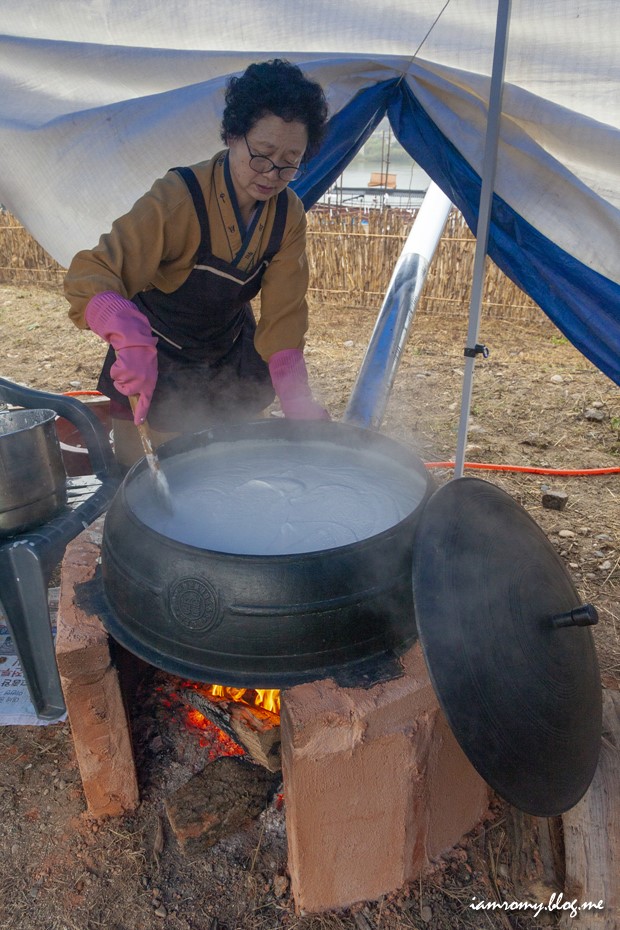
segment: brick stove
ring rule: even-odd
[[[282,694],[281,736],[289,871],[296,908],[311,913],[343,908],[359,901],[375,900],[421,875],[434,857],[450,849],[483,818],[488,806],[488,789],[460,749],[439,707],[418,642],[402,658],[402,676],[367,688],[340,687],[330,679],[294,686]],[[100,519],[69,544],[63,559],[56,645],[58,664],[88,811],[91,817],[119,816],[135,809],[139,802],[138,780],[132,750],[128,712],[106,632],[98,616],[86,613],[74,600],[74,586],[92,579],[99,558],[102,524]]]

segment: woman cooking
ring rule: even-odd
[[[96,248],[76,254],[65,277],[65,294],[70,304],[69,317],[81,328],[88,327],[110,344],[97,388],[110,398],[116,458],[127,467],[143,455],[135,424],[148,418],[155,445],[181,433],[196,431],[225,420],[253,418],[277,396],[285,416],[302,419],[328,418],[327,412],[312,398],[303,353],[307,321],[308,272],[305,247],[306,220],[303,205],[287,184],[302,174],[304,162],[321,142],[328,110],[321,88],[290,63],[279,59],[250,65],[242,76],[228,81],[221,131],[227,148],[204,163],[171,170],[102,236]],[[260,291],[260,319],[256,324],[249,302]],[[139,397],[133,416],[128,397]]]

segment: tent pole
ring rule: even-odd
[[[430,263],[441,237],[452,204],[437,185],[431,182],[397,262],[346,409],[343,416],[344,421],[360,427],[378,429],[383,419],[401,356],[421,295]]]
[[[482,349],[477,344],[480,321],[486,256],[491,216],[501,116],[504,76],[510,16],[511,0],[498,0],[498,8],[484,153],[472,285],[469,314],[469,323],[465,356],[464,378],[455,463],[455,478],[463,476],[469,417],[473,385],[473,377],[476,354]]]

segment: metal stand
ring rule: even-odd
[[[64,714],[65,708],[57,667],[48,605],[47,592],[51,573],[62,557],[67,544],[106,510],[117,488],[120,478],[107,435],[101,422],[85,405],[73,398],[32,390],[0,378],[0,400],[29,409],[51,409],[78,428],[86,445],[95,474],[84,478],[67,479],[68,506],[42,526],[12,536],[0,542],[0,597],[34,708],[39,718],[53,720]]]

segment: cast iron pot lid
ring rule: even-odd
[[[542,530],[521,506],[496,486],[476,478],[457,478],[435,492],[425,506],[417,527],[414,552],[413,593],[419,636],[435,692],[457,740],[477,771],[500,796],[522,811],[537,816],[555,816],[573,807],[589,787],[598,762],[602,725],[602,695],[598,663],[589,625],[597,621],[595,608],[582,604],[566,568]]]

